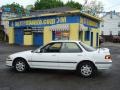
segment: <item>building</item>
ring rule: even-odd
[[[100,25],[101,33],[101,35],[108,36],[113,35],[111,36],[120,35],[120,18],[119,13],[114,12],[116,11],[112,11],[107,13],[105,13],[107,14],[102,17],[103,20]]]
[[[95,46],[93,47],[99,46],[99,37],[100,31],[99,29],[100,19],[96,17],[94,17],[88,14],[82,13],[78,10],[71,9],[66,7],[62,7],[64,8],[57,8],[45,10],[41,10],[34,12],[30,13],[33,14],[28,17],[15,18],[10,20],[9,21],[9,44],[29,45],[42,45],[47,43],[53,40],[80,40],[88,44],[88,45]]]
[[[0,30],[0,40],[3,41],[8,41],[8,33],[9,23],[8,19],[13,18],[18,16],[9,9],[11,8],[1,8],[0,11],[0,26],[1,24],[0,28],[1,32]]]
[[[4,40],[4,36],[3,25],[1,23],[2,22],[1,18],[2,14],[2,10],[0,9],[0,41],[3,41]]]
[[[3,26],[4,36],[4,41],[8,41],[8,33],[9,23],[8,19],[13,18],[18,16],[14,13],[6,11],[3,11],[1,17],[1,25]]]

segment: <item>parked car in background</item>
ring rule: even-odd
[[[113,42],[116,43],[120,43],[120,36],[113,36],[112,39]]]
[[[30,68],[38,68],[51,69],[55,69],[72,70],[76,70],[81,76],[85,77],[89,77],[94,76],[97,72],[97,70],[109,69],[111,67],[112,63],[111,56],[108,48],[102,48],[96,49],[92,47],[87,45],[80,41],[54,41],[50,43],[49,43],[46,45],[37,49],[32,51],[32,50],[21,52],[16,53],[8,56],[6,61],[6,65],[9,66],[13,67],[16,71],[20,72],[24,72]]]

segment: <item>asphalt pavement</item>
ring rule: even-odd
[[[38,47],[29,47],[25,46],[9,45],[6,43],[4,43],[0,42],[0,90],[120,90],[120,44],[107,43],[103,43],[101,47],[105,47],[109,48],[112,55],[113,63],[113,65],[111,69],[103,71],[100,71],[96,77],[90,78],[83,78],[79,76],[73,71],[52,70],[36,69],[33,70],[33,69],[28,72],[24,73],[18,73],[13,70],[10,68],[5,66],[5,60],[8,55],[17,52],[27,50],[32,50]]]

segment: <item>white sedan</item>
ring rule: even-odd
[[[13,67],[16,71],[20,72],[24,72],[30,68],[38,68],[51,69],[55,69],[72,70],[76,70],[81,76],[85,77],[89,77],[95,75],[96,71],[102,69],[109,69],[112,65],[111,55],[110,54],[109,49],[105,48],[102,48],[96,49],[92,47],[87,45],[80,41],[54,41],[46,45],[35,50],[32,50],[20,52],[11,55],[10,54],[6,60],[6,65],[9,66]]]

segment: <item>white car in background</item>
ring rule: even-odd
[[[54,41],[50,43],[33,51],[32,50],[21,52],[16,53],[8,56],[7,60],[6,61],[6,65],[9,66],[13,67],[16,71],[20,72],[24,72],[30,68],[38,68],[51,69],[55,69],[72,70],[76,70],[81,76],[85,77],[89,77],[95,75],[96,71],[102,69],[108,69],[111,67],[112,63],[111,56],[109,50],[110,49],[105,48],[101,49],[103,48],[96,49],[92,47],[87,45],[80,41]]]

